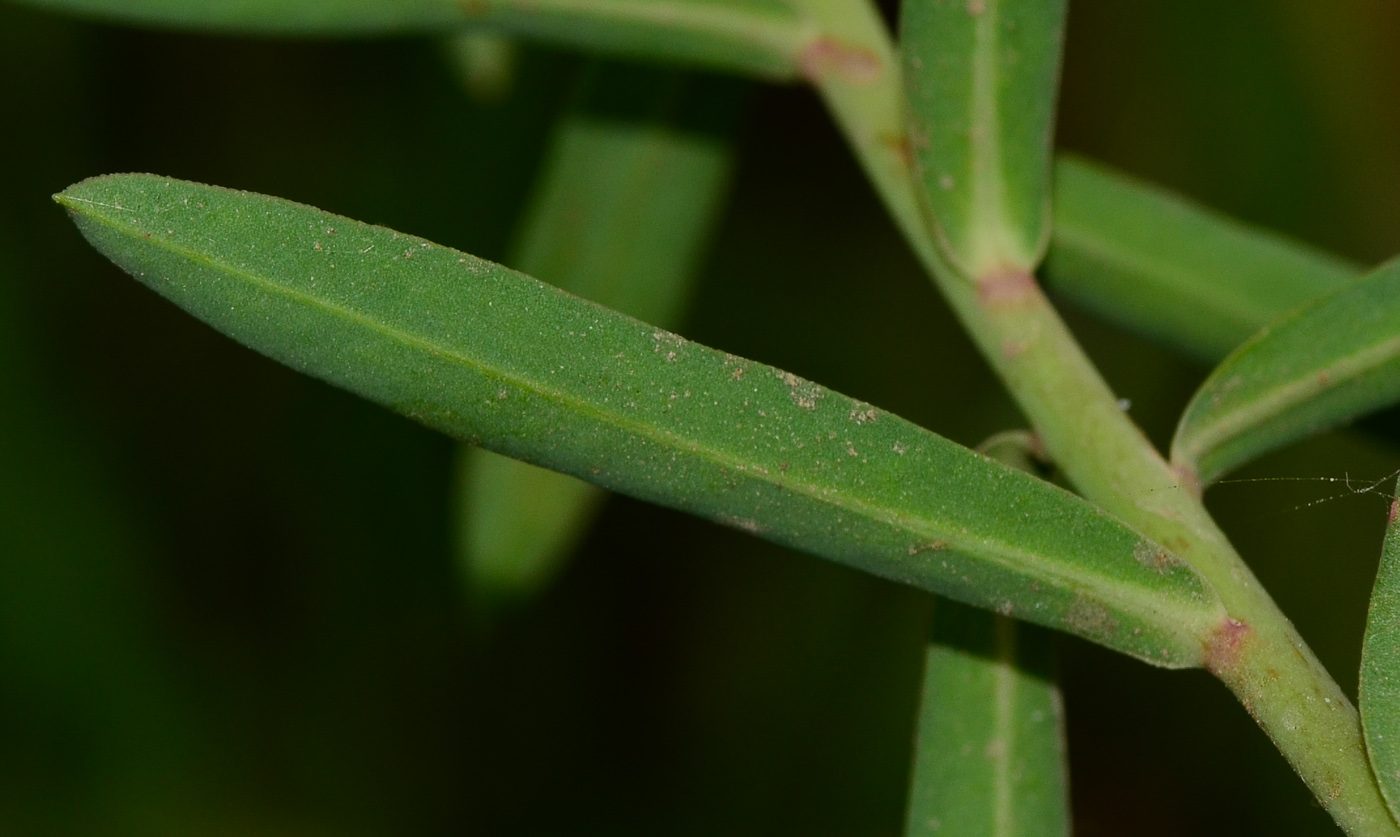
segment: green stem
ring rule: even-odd
[[[809,72],[893,217],[981,350],[1034,425],[1051,457],[1081,493],[1191,563],[1215,588],[1231,617],[1203,639],[1210,670],[1234,692],[1340,826],[1350,835],[1400,835],[1384,803],[1368,763],[1356,711],[1206,512],[1195,486],[1184,482],[1123,412],[1108,387],[1028,273],[996,272],[969,279],[950,267],[928,235],[917,204],[904,139],[902,84],[890,39],[869,0],[791,0],[807,7],[824,31],[841,33],[840,44],[878,61],[878,73]]]

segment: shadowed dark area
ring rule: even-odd
[[[899,834],[929,603],[924,595],[662,509],[614,498],[562,577],[538,600],[488,622],[470,608],[450,552],[450,441],[240,348],[140,287],[87,248],[49,195],[94,173],[146,171],[282,196],[502,259],[557,112],[576,87],[577,57],[526,48],[510,96],[495,104],[473,102],[430,41],[305,42],[192,37],[86,24],[0,3],[0,625],[0,833],[18,835]],[[1074,0],[1070,16],[1059,143],[1238,216],[1372,264],[1400,250],[1400,11],[1387,2]],[[743,113],[736,179],[682,334],[799,373],[970,445],[1020,423],[1017,413],[907,252],[811,92],[757,87]],[[1075,640],[1060,641],[1077,835],[1323,835],[1339,833],[1227,691],[1203,672],[1162,673]],[[1354,694],[1365,607],[1380,545],[1387,501],[1331,483],[1288,480],[1221,484],[1207,498],[1261,578],[1343,686]],[[1205,369],[1071,310],[1069,322],[1149,435],[1163,445]],[[1393,412],[1270,456],[1233,477],[1378,477],[1400,468],[1400,422]]]

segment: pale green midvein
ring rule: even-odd
[[[971,170],[961,175],[972,179],[972,228],[969,232],[969,264],[963,265],[974,276],[1003,267],[999,263],[1009,255],[1024,258],[1020,253],[1008,253],[1007,249],[1020,249],[1008,240],[1003,216],[1004,190],[999,130],[1000,116],[998,109],[997,21],[1000,9],[999,0],[985,0],[985,7],[976,17],[974,51],[974,68],[969,131],[969,163]]]
[[[1090,230],[1065,221],[1060,217],[1055,220],[1053,237],[1069,244],[1075,249],[1115,261],[1148,276],[1190,276],[1190,272],[1177,269],[1169,261],[1140,257],[1132,247],[1115,247],[1113,242],[1095,234]],[[1255,329],[1259,328],[1259,311],[1257,306],[1252,306],[1229,294],[1214,293],[1196,283],[1155,283],[1151,283],[1163,287],[1177,295],[1205,302],[1215,314],[1224,314],[1245,328]],[[1227,291],[1227,286],[1217,286]]]
[[[1001,567],[1040,577],[1069,589],[1091,592],[1096,599],[1142,619],[1171,636],[1179,636],[1184,624],[1192,636],[1200,637],[1215,620],[1218,602],[1205,582],[1198,579],[1202,595],[1175,602],[1175,608],[1192,607],[1200,611],[1188,620],[1184,612],[1162,613],[1162,592],[1141,589],[1086,572],[1066,572],[1059,562],[1047,564],[1041,556],[988,538],[966,536],[957,527],[940,528],[937,523],[884,509],[845,495],[838,485],[824,490],[820,485],[779,481],[748,467],[748,463],[649,424],[638,422],[579,400],[546,385],[507,373],[361,314],[218,261],[202,253],[167,240],[151,239],[147,243],[228,274],[272,293],[318,308],[418,349],[455,362],[577,412],[671,448],[686,450],[696,457],[814,501],[910,532],[915,541],[943,540],[951,549]],[[139,228],[122,226],[101,216],[91,216],[112,228],[142,234]]]
[[[998,615],[994,617],[997,664],[994,668],[995,685],[993,737],[992,741],[994,765],[994,836],[999,837],[1011,837],[1015,834],[1014,801],[1012,778],[1017,733],[1016,724],[1016,693],[1017,689],[1016,654],[1016,623],[1011,619]]]
[[[597,2],[593,0],[491,0],[488,11],[500,9],[525,14],[570,13],[620,21],[653,24],[691,33],[718,35],[774,50],[793,60],[793,73],[797,71],[796,56],[819,34],[811,22],[796,16],[784,20],[779,14],[768,14],[754,10],[739,11],[720,3],[666,2],[662,0],[644,0]]]
[[[1209,451],[1280,414],[1313,398],[1317,393],[1354,379],[1396,360],[1400,353],[1400,337],[1393,337],[1385,342],[1356,353],[1319,369],[1308,370],[1307,374],[1284,385],[1271,389],[1268,395],[1248,401],[1245,406],[1227,413],[1185,438],[1190,442],[1173,451],[1174,459],[1196,466],[1203,451]],[[1319,383],[1318,376],[1321,371],[1331,376],[1328,384]]]

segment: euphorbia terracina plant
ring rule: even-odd
[[[1056,0],[905,0],[895,36],[869,0],[285,0],[30,0],[33,5],[152,25],[318,37],[395,31],[474,32],[459,46],[470,60],[509,36],[816,87],[913,251],[1030,421],[1031,431],[999,434],[976,451],[785,371],[698,345],[670,332],[726,173],[727,92],[700,96],[685,78],[643,82],[603,70],[557,139],[513,263],[593,302],[448,247],[271,197],[148,175],[95,176],[55,196],[91,244],[146,285],[245,345],[477,446],[462,455],[463,558],[478,590],[516,596],[540,587],[589,516],[595,497],[575,480],[476,452],[476,447],[713,520],[943,596],[928,649],[906,834],[1067,834],[1067,776],[1046,627],[1075,634],[1158,667],[1208,669],[1234,693],[1347,834],[1400,834],[1400,534],[1388,535],[1368,623],[1358,713],[1254,577],[1200,501],[1207,485],[1257,455],[1374,410],[1400,397],[1400,262],[1358,278],[1347,266],[1244,229],[1085,163],[1051,156],[1065,4]],[[1127,415],[1041,291],[1038,274],[1112,319],[1220,363],[1184,413],[1167,457],[1155,450]],[[630,130],[590,121],[590,108],[610,99],[651,112],[655,128]],[[695,110],[713,124],[705,141],[663,127]],[[1053,471],[1075,494],[1041,478]]]

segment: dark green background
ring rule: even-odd
[[[141,170],[277,194],[500,258],[554,116],[580,65],[570,56],[529,51],[513,97],[500,105],[472,105],[428,41],[308,43],[191,37],[84,24],[0,5],[0,835],[893,834],[899,833],[927,598],[664,510],[615,499],[571,568],[541,600],[490,622],[466,603],[449,552],[449,441],[243,350],[128,280],[87,248],[48,195],[89,174]],[[1075,0],[1071,8],[1060,144],[1186,192],[1208,204],[1370,263],[1400,249],[1400,6],[1386,1]],[[749,101],[731,200],[684,334],[812,377],[970,444],[1018,419],[897,238],[810,92],[764,87]],[[1062,651],[1078,835],[1336,834],[1336,830],[1225,690],[1201,672],[1164,673],[1067,639]],[[1348,691],[1354,691],[1364,608],[1387,503],[1375,495],[1304,505],[1347,490],[1334,483],[1274,482],[1221,485],[1210,498],[1252,563]],[[1071,323],[1159,444],[1205,370],[1070,311]],[[1271,457],[1239,476],[1379,476],[1400,466],[1400,419],[1385,417]]]

